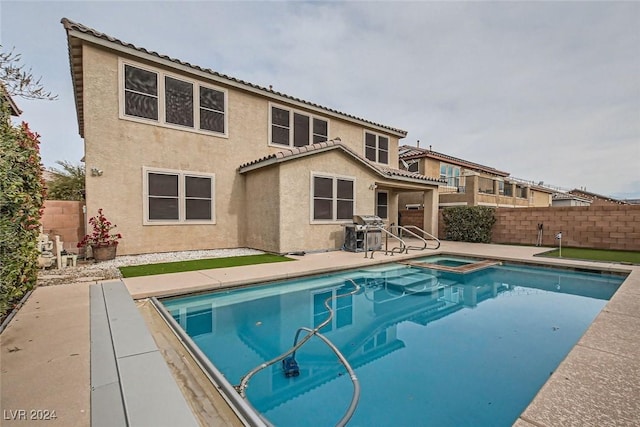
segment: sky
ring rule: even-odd
[[[511,176],[570,189],[575,188],[619,198],[640,198],[640,2],[508,2],[348,1],[314,2],[134,1],[122,2],[76,1],[0,1],[0,42],[3,52],[14,48],[24,63],[59,100],[53,101],[14,99],[23,112],[20,118],[41,135],[41,155],[45,167],[58,167],[56,160],[79,164],[84,150],[78,131],[65,32],[59,20],[65,17],[134,45],[169,56],[302,99],[409,132],[401,144],[416,145],[508,172]]]

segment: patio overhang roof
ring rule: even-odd
[[[447,184],[446,182],[437,178],[428,177],[415,172],[406,171],[376,164],[361,156],[345,145],[341,143],[340,138],[305,146],[290,149],[277,152],[253,161],[242,164],[238,169],[239,174],[245,174],[255,170],[289,161],[314,155],[334,150],[338,150],[371,171],[377,176],[386,180],[411,184],[416,184],[438,186]]]

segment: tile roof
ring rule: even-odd
[[[444,154],[427,149],[403,145],[399,147],[399,158],[402,160],[409,160],[426,157],[432,158],[434,159],[447,161],[467,168],[499,176],[505,177],[511,174],[507,172],[498,170],[494,168]]]
[[[581,197],[573,194],[567,193],[555,193],[551,196],[553,200],[576,200],[584,202],[588,202],[590,203],[593,201],[590,199],[585,197]]]
[[[392,133],[399,137],[407,136],[407,131],[374,122],[327,107],[304,100],[254,84],[205,68],[195,65],[152,51],[125,42],[79,23],[70,20],[63,17],[61,21],[67,33],[69,52],[74,89],[78,110],[78,116],[81,136],[83,132],[83,128],[81,108],[82,104],[81,98],[82,94],[81,88],[82,84],[76,73],[81,72],[81,63],[82,59],[77,38],[81,36],[89,36],[90,41],[105,41],[109,47],[124,48],[131,53],[135,52],[144,56],[149,60],[156,61],[167,61],[177,66],[181,66],[201,73],[220,82],[262,94],[264,96],[284,102],[288,101],[323,111],[350,121],[356,121]],[[73,36],[77,39],[72,43]]]
[[[626,201],[595,193],[584,190],[578,189],[572,189],[567,193],[574,195],[587,198],[590,200],[598,200],[598,199],[618,204],[628,204]]]
[[[294,159],[337,149],[342,151],[350,156],[382,177],[402,181],[408,181],[428,183],[439,185],[447,183],[438,178],[428,177],[415,172],[411,172],[392,168],[374,163],[363,157],[345,145],[341,143],[340,138],[333,140],[327,141],[301,147],[297,147],[277,152],[243,164],[238,169],[240,173],[246,173],[256,169]]]

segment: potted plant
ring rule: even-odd
[[[92,228],[92,232],[84,236],[77,246],[82,247],[91,246],[93,257],[96,262],[115,259],[118,242],[123,236],[119,233],[112,233],[112,230],[117,226],[113,224],[104,216],[102,207],[100,208],[97,215],[89,219],[88,221]]]

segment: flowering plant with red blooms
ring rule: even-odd
[[[117,226],[106,219],[103,213],[102,207],[98,211],[98,215],[89,219],[89,223],[93,228],[92,233],[85,235],[83,239],[76,245],[80,248],[85,246],[102,247],[116,245],[118,244],[118,240],[122,238],[121,233],[111,233],[111,230]]]

